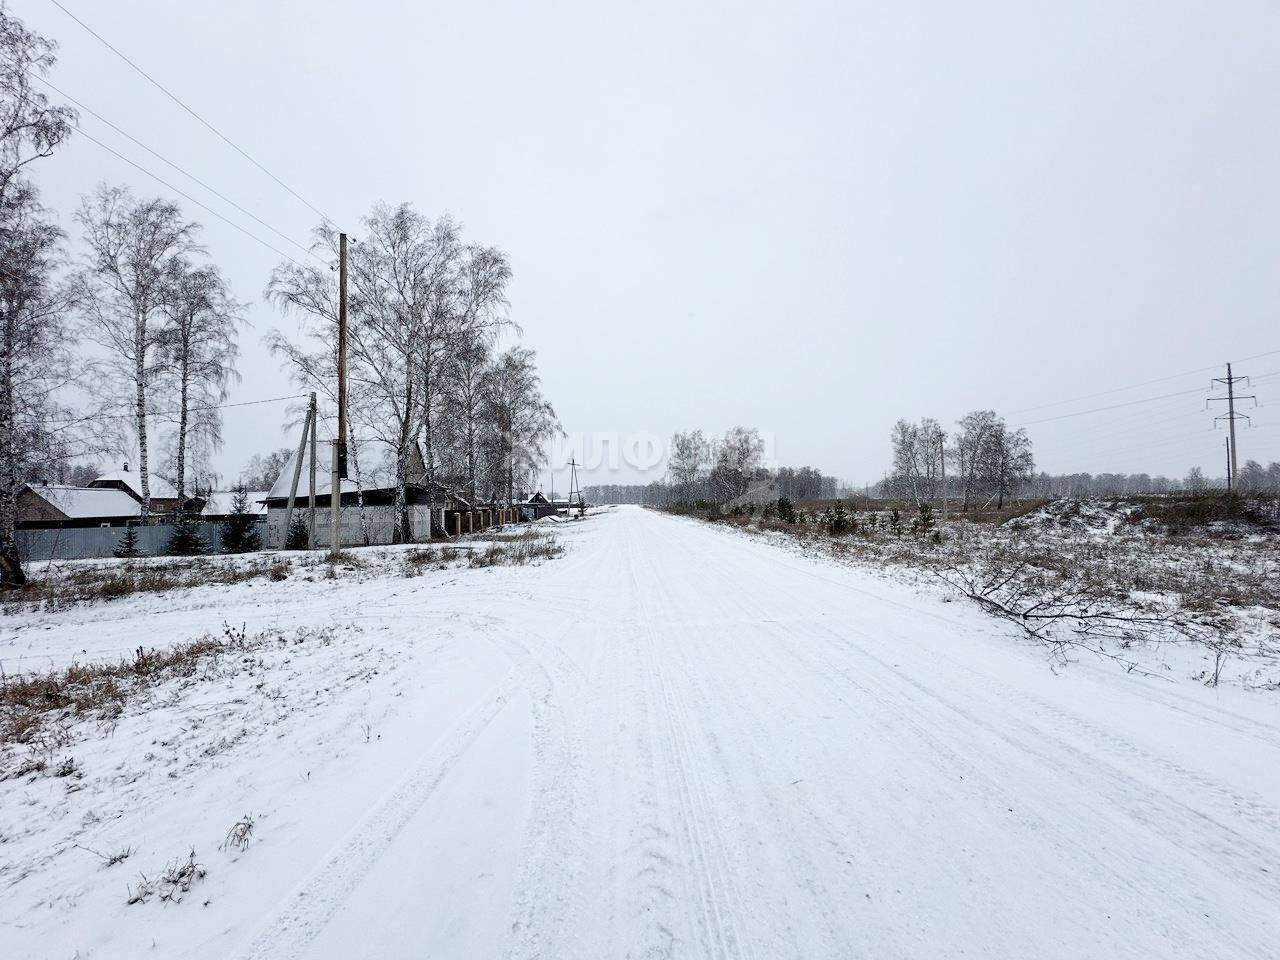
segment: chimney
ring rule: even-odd
[[[123,472],[129,472],[129,466],[127,461],[123,465]]]

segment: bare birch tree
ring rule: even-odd
[[[148,518],[150,494],[150,455],[148,431],[151,389],[157,374],[156,347],[159,341],[170,278],[179,260],[200,249],[193,240],[199,226],[183,219],[179,206],[162,198],[136,199],[127,188],[103,186],[84,200],[75,218],[83,229],[88,255],[72,282],[85,336],[108,351],[112,380],[132,393],[133,425],[138,443],[143,522]]]
[[[997,429],[1002,428],[1003,423],[993,410],[977,410],[969,413],[958,422],[952,450],[953,459],[957,468],[962,497],[962,510],[967,511],[972,504],[973,497],[979,493],[986,448]]]
[[[710,478],[712,491],[718,500],[723,501],[741,496],[748,488],[751,481],[762,464],[764,445],[756,429],[738,426],[730,429],[716,445]]]
[[[1034,470],[1034,461],[1031,450],[1031,443],[1024,429],[1010,430],[1002,419],[996,418],[987,440],[980,453],[980,476],[989,499],[996,499],[997,508],[1002,508],[1005,500],[1020,486],[1032,477]]]
[[[488,484],[491,479],[479,471],[482,464],[482,445],[485,438],[485,402],[489,369],[489,350],[481,340],[456,348],[449,367],[444,407],[448,421],[448,434],[452,440],[454,474],[460,478],[463,489],[469,501],[475,503],[482,482]]]
[[[676,488],[678,499],[685,502],[692,501],[703,472],[709,467],[710,457],[710,445],[700,430],[675,433],[672,437],[668,461],[668,470],[672,485]]]
[[[491,455],[491,465],[488,472],[496,487],[501,489],[509,506],[513,503],[516,486],[525,487],[541,462],[546,444],[562,431],[553,407],[542,395],[540,379],[536,369],[534,350],[516,347],[506,351],[491,365],[486,378],[485,406],[490,438],[487,447]]]
[[[61,257],[62,232],[45,218],[32,187],[23,180],[12,180],[0,201],[0,324],[0,588],[26,584],[16,546],[17,496],[24,483],[59,473],[71,459],[94,450],[88,442],[94,421],[87,415],[75,412],[67,403],[67,392],[77,384],[82,367],[72,348],[74,340],[67,323],[68,300],[53,278]]]
[[[230,385],[240,379],[235,364],[238,354],[237,327],[243,320],[243,307],[230,296],[227,284],[216,267],[209,265],[197,267],[180,258],[173,262],[168,291],[163,305],[166,321],[157,338],[159,371],[176,396],[173,477],[180,511],[187,495],[186,478],[190,466],[198,477],[201,467],[207,471],[208,458],[222,446],[220,404],[227,398]]]
[[[435,485],[439,437],[445,435],[456,441],[455,424],[439,422],[442,414],[456,403],[456,392],[448,381],[459,372],[458,357],[478,344],[486,351],[501,329],[511,324],[507,315],[506,288],[512,273],[505,254],[493,247],[460,244],[458,227],[447,217],[437,220],[433,231],[431,269],[423,278],[430,295],[430,307],[424,321],[421,362],[424,454],[428,485]]]
[[[74,343],[66,324],[66,299],[53,278],[61,259],[62,232],[48,220],[23,170],[34,160],[49,156],[71,133],[77,115],[67,106],[52,105],[33,85],[33,78],[46,75],[55,63],[55,43],[28,29],[0,3],[0,588],[26,585],[15,539],[18,491],[29,480],[64,470],[70,457],[87,452],[76,445],[91,422],[74,413],[65,403],[66,389],[75,383],[81,366],[69,347]]]
[[[892,479],[898,496],[909,496],[918,504],[934,499],[939,495],[944,468],[945,436],[938,422],[931,418],[923,418],[917,425],[901,419],[892,427],[891,438],[893,453]]]
[[[34,85],[35,78],[47,75],[56,62],[56,43],[26,28],[22,21],[10,15],[5,4],[0,1],[0,200],[7,198],[11,189],[24,190],[20,180],[25,167],[36,159],[48,157],[72,133],[77,113],[67,106],[50,104],[44,93]]]

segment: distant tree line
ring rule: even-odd
[[[1182,479],[1149,474],[1083,473],[1053,475],[1035,471],[1031,442],[1024,429],[1012,429],[992,410],[978,410],[960,419],[950,434],[935,420],[927,417],[914,424],[901,419],[891,429],[892,469],[874,489],[876,496],[922,503],[939,502],[944,496],[963,511],[979,505],[1003,506],[1008,499],[1138,495],[1226,488],[1226,479],[1206,477],[1200,467],[1192,467]],[[1243,492],[1280,492],[1280,463],[1272,462],[1266,468],[1253,459],[1241,466],[1236,489]]]
[[[615,484],[587,486],[583,496],[592,503],[623,503],[659,506],[702,501],[722,504],[740,498],[756,487],[767,488],[767,498],[774,500],[781,496],[796,501],[834,498],[838,492],[838,480],[812,467],[767,469],[763,464],[764,444],[757,429],[738,426],[730,429],[720,438],[708,438],[700,429],[673,434],[669,451],[666,478],[646,484]]]
[[[1181,491],[1194,492],[1226,489],[1226,477],[1207,477],[1200,467],[1193,467],[1181,478],[1172,478],[1162,475],[1110,473],[1091,474],[1085,473],[1053,475],[1041,472],[1026,482],[1022,495],[1036,497],[1116,496],[1169,493]],[[1236,489],[1242,492],[1259,493],[1280,493],[1280,462],[1273,462],[1264,468],[1257,460],[1250,460],[1241,466]]]

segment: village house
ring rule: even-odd
[[[89,489],[115,489],[130,494],[140,505],[143,499],[140,473],[130,470],[128,463],[124,463],[121,470],[110,472],[96,478],[89,484]],[[173,485],[153,475],[149,478],[149,513],[155,515],[173,514],[177,511],[178,505],[177,493]],[[197,498],[188,498],[187,509],[198,509],[190,500]]]
[[[17,527],[21,529],[47,529],[61,527],[96,527],[119,526],[140,522],[143,500],[139,475],[124,464],[121,470],[110,472],[96,478],[86,487],[34,483],[26,485],[19,491],[17,499]],[[178,504],[176,491],[165,481],[152,477],[150,485],[149,513],[153,522],[174,513]],[[197,512],[205,505],[202,498],[188,498],[187,508]]]
[[[37,484],[28,484],[21,489],[17,498],[17,528],[22,529],[49,529],[67,527],[109,527],[137,523],[140,517],[140,500],[122,490],[110,487],[100,488]]]
[[[482,517],[480,505],[473,505],[439,484],[428,487],[425,466],[420,451],[415,448],[410,458],[406,491],[412,539],[418,541],[477,528],[481,523],[494,523],[492,507],[485,507]],[[353,479],[342,479],[340,490],[340,546],[393,543],[394,537],[396,488],[384,478],[370,479],[361,492]],[[288,504],[295,468],[292,459],[263,499],[267,521],[266,546],[283,547],[289,534]],[[331,499],[331,474],[327,470],[316,473],[317,548],[330,546],[331,524],[329,510]],[[293,516],[295,520],[307,518],[310,489],[309,470],[305,461],[298,480]]]

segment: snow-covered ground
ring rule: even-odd
[[[0,782],[0,953],[5,957],[391,958],[816,957],[1275,957],[1280,934],[1280,706],[1276,693],[1125,674],[1108,662],[1059,663],[974,607],[926,589],[696,521],[622,507],[555,528],[567,553],[535,566],[431,570],[406,578],[394,549],[330,581],[318,565],[285,578],[189,589],[0,619],[0,663],[8,670],[116,657],[242,626],[250,641],[190,677],[168,680],[114,721],[76,724],[50,750],[75,758],[72,774],[48,770]],[[126,902],[142,873],[153,879],[194,852],[204,872],[177,901]],[[246,816],[254,823],[246,848],[225,841]],[[110,867],[99,856],[129,848],[129,858]]]

